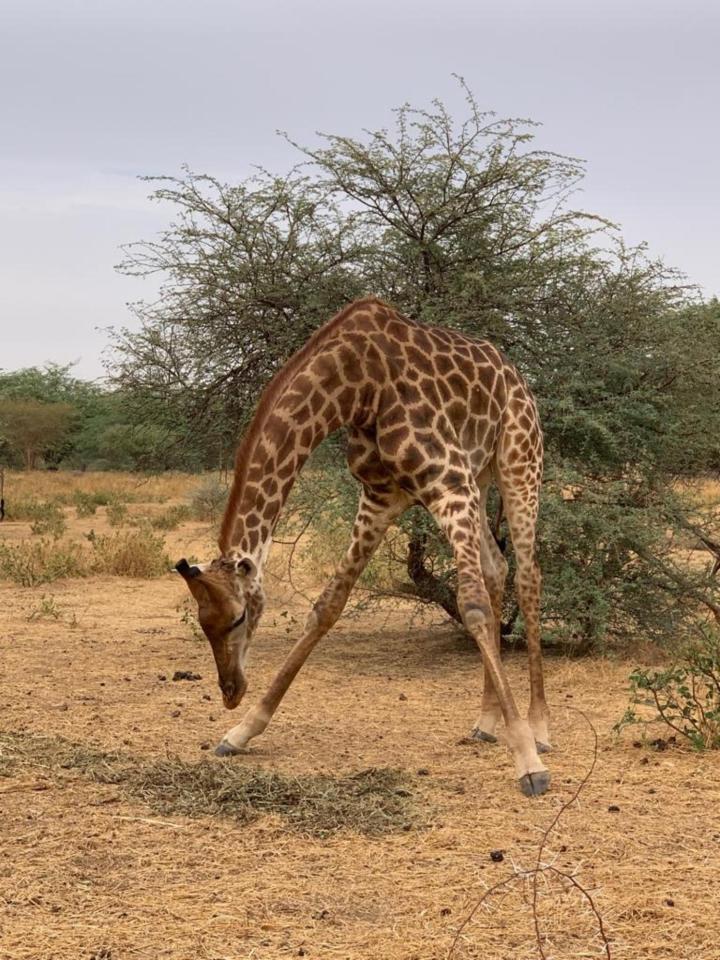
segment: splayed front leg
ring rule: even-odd
[[[246,747],[250,740],[263,733],[272,717],[260,706],[256,705],[249,710],[240,723],[227,732],[215,750],[215,755],[224,757],[238,754]]]

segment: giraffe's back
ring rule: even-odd
[[[405,318],[380,301],[360,301],[351,308],[335,333],[347,376],[362,377],[365,384],[364,402],[360,404],[355,426],[372,433],[382,462],[405,488],[423,489],[440,480],[449,486],[459,481],[467,463],[476,477],[501,457],[511,456],[513,469],[527,468],[528,462],[541,460],[542,441],[535,403],[529,388],[513,365],[490,342],[472,339],[448,328],[423,326]]]

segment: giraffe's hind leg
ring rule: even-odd
[[[464,483],[453,484],[452,488],[441,492],[436,489],[434,496],[425,501],[427,507],[436,518],[452,545],[458,572],[458,605],[466,627],[476,641],[482,653],[487,674],[497,695],[505,724],[504,739],[513,756],[520,789],[527,796],[539,795],[547,791],[550,783],[550,774],[539,757],[532,729],[528,722],[520,717],[496,646],[491,602],[482,571],[481,525],[480,497],[476,484],[470,475],[466,475]]]
[[[501,490],[516,561],[515,588],[525,627],[529,662],[530,686],[530,701],[528,718],[540,752],[550,751],[549,714],[545,695],[540,632],[540,609],[541,573],[536,557],[535,548],[539,477],[535,480],[530,479],[524,484],[512,484],[501,478]]]
[[[487,517],[486,505],[489,482],[489,477],[480,477],[479,484],[480,501],[481,565],[493,615],[492,636],[496,650],[500,656],[500,636],[502,617],[502,605],[508,568],[507,563],[491,531]],[[480,715],[473,729],[471,737],[479,741],[493,743],[497,742],[496,729],[502,717],[501,705],[492,681],[491,674],[486,664],[484,668],[484,684]]]

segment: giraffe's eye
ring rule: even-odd
[[[247,610],[244,610],[240,616],[234,620],[228,629],[228,633],[232,632],[235,628],[239,626],[245,621],[246,615]]]

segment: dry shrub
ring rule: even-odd
[[[192,817],[224,816],[246,824],[265,814],[280,814],[290,827],[306,835],[323,838],[344,828],[370,836],[408,830],[417,824],[417,810],[408,775],[398,770],[372,768],[342,777],[319,774],[288,776],[258,768],[252,769],[233,761],[202,760],[194,763],[171,757],[141,762],[121,754],[67,741],[60,737],[46,737],[23,733],[1,733],[0,738],[0,776],[10,776],[22,765],[53,770],[74,769],[93,782],[120,784],[126,793],[165,815],[178,814]]]
[[[43,503],[39,503],[35,512],[35,517],[30,525],[31,533],[42,536],[49,535],[56,539],[62,536],[65,531],[67,526],[64,513],[58,504],[51,501]]]
[[[0,544],[0,579],[6,579],[24,586],[34,586],[66,577],[83,577],[89,573],[87,558],[79,544],[74,542],[58,543],[42,539],[38,541],[25,541],[15,544]]]
[[[207,477],[202,483],[193,490],[189,498],[191,515],[194,519],[206,521],[215,524],[219,521],[224,511],[228,494],[227,487],[214,477]]]
[[[35,586],[63,578],[84,577],[94,573],[147,579],[157,577],[167,572],[171,563],[165,553],[164,540],[146,527],[130,531],[101,536],[91,533],[87,535],[92,547],[92,554],[75,541],[50,541],[46,539],[9,544],[0,543],[0,579],[6,579],[24,586]]]
[[[191,518],[191,510],[189,506],[180,504],[170,507],[155,516],[150,518],[150,523],[153,528],[166,531],[174,530],[182,523]]]
[[[147,579],[158,577],[167,572],[171,563],[165,553],[164,539],[145,527],[108,535],[99,536],[94,534],[89,537],[93,550],[92,565],[94,572],[98,573]]]
[[[121,525],[127,521],[128,517],[128,509],[125,503],[118,502],[108,504],[106,511],[106,515],[108,522],[111,527],[116,527]]]

